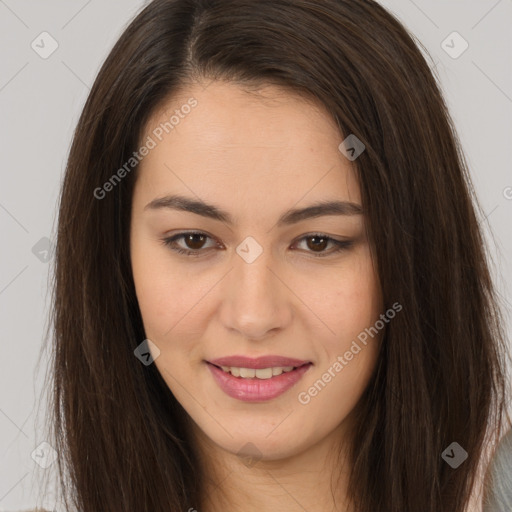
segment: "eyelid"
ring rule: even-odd
[[[300,236],[294,244],[301,242],[308,238],[317,237],[325,239],[330,243],[334,244],[335,248],[334,250],[316,253],[313,251],[301,251],[307,253],[308,253],[314,258],[328,257],[332,255],[337,254],[349,248],[354,244],[354,240],[340,240],[324,233],[316,231],[318,232],[311,232]],[[203,248],[197,250],[173,247],[177,240],[188,235],[200,235],[215,240],[215,237],[201,231],[183,231],[166,238],[161,239],[162,243],[173,251],[179,254],[183,254],[190,257],[200,257],[204,253],[208,253],[210,248],[205,249]],[[217,241],[217,247],[220,245]]]

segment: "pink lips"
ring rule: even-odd
[[[254,359],[243,356],[231,356],[207,361],[209,369],[220,388],[230,397],[249,402],[263,402],[281,395],[297,383],[313,364],[306,361],[278,356],[264,356]],[[292,366],[296,368],[289,372],[284,372],[280,375],[265,379],[235,377],[229,373],[223,371],[220,366],[238,367],[260,369],[272,367],[281,367]]]
[[[208,362],[217,366],[241,367],[255,369],[261,369],[271,367],[284,367],[288,366],[299,367],[309,362],[307,361],[273,355],[263,356],[256,358],[252,358],[236,355],[238,356],[232,356],[215,359]]]

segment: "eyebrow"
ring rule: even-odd
[[[331,200],[320,201],[306,207],[297,209],[290,209],[282,214],[277,223],[278,226],[291,225],[306,219],[332,215],[341,215],[350,216],[363,214],[363,209],[361,205],[349,201]],[[232,225],[234,224],[234,220],[229,213],[214,205],[204,202],[200,200],[178,195],[171,195],[154,199],[145,206],[143,210],[149,210],[170,209],[189,212],[226,223]]]

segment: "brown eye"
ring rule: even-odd
[[[308,240],[307,244],[308,248],[310,248],[316,252],[317,250],[321,252],[325,249],[328,244],[329,239],[326,237],[315,236],[311,236],[306,238]]]
[[[192,233],[190,234],[186,234],[183,238],[188,249],[195,250],[201,249],[204,244],[204,242],[207,237],[201,234],[197,233]]]
[[[215,246],[205,247],[205,242],[209,239],[213,239],[208,235],[201,232],[187,232],[177,234],[171,237],[162,239],[162,243],[178,253],[193,257],[197,257]],[[350,248],[354,241],[342,241],[334,239],[329,236],[319,233],[304,236],[298,242],[306,241],[306,248],[304,252],[312,254],[316,257],[326,257]],[[329,251],[324,250],[331,244],[333,248]],[[182,245],[178,244],[180,240],[184,241]]]
[[[200,232],[190,232],[188,233],[180,233],[171,237],[162,240],[163,244],[169,247],[174,251],[191,256],[199,256],[201,252],[206,252],[206,249],[203,250],[204,246],[206,240],[212,237]],[[178,240],[183,240],[184,246],[177,243]]]
[[[332,237],[319,233],[315,233],[313,234],[302,237],[299,242],[306,241],[306,252],[312,253],[316,257],[326,257],[352,247],[353,241],[345,240],[345,241],[333,239]],[[326,247],[331,243],[334,248],[329,251],[325,251]]]

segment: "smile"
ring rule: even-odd
[[[229,373],[235,377],[246,378],[271,379],[273,376],[277,376],[291,371],[297,368],[292,366],[278,367],[272,367],[260,369],[237,367],[220,366],[224,372]]]
[[[231,367],[225,366],[220,367],[208,362],[206,363],[215,381],[222,391],[232,398],[247,402],[264,402],[280,396],[296,384],[311,367],[313,363],[306,363],[298,367],[290,366],[259,368]]]

